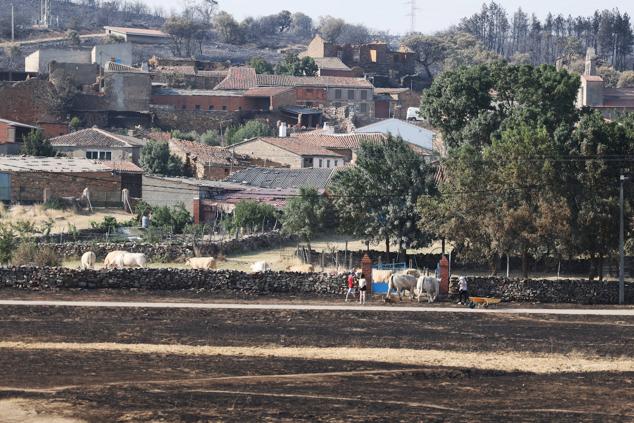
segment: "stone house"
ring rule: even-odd
[[[170,152],[174,155],[179,157],[185,164],[190,166],[192,173],[197,179],[222,180],[237,171],[246,167],[250,166],[250,162],[244,156],[237,155],[225,148],[217,146],[210,146],[199,142],[171,139],[169,143]]]
[[[356,72],[351,69],[347,66],[337,57],[316,57],[318,58],[313,58],[318,68],[318,76],[352,77],[361,77],[364,75]]]
[[[345,156],[309,142],[304,142],[300,139],[295,137],[278,138],[268,137],[260,137],[235,144],[227,148],[236,154],[239,154],[262,161],[278,163],[293,169],[308,168],[333,168],[343,166],[346,164]]]
[[[89,128],[50,139],[51,144],[57,152],[61,153],[68,157],[79,158],[84,158],[93,160],[116,161],[130,161],[139,164],[141,148],[145,145],[146,141],[135,137],[117,134],[96,128]]]
[[[214,90],[246,90],[257,87],[261,88],[270,87],[286,87],[295,89],[296,105],[310,107],[342,107],[347,106],[353,110],[355,114],[363,118],[374,118],[374,86],[367,80],[360,78],[326,76],[308,77],[304,76],[299,77],[284,75],[257,75],[254,68],[244,67],[230,69],[227,77]]]
[[[311,57],[315,59],[326,58],[338,58],[351,69],[360,68],[365,75],[374,81],[374,85],[378,87],[394,85],[400,86],[402,77],[416,73],[417,57],[415,53],[404,47],[396,51],[392,50],[389,45],[383,42],[375,42],[358,45],[339,45],[325,41],[321,36],[317,35],[311,42],[306,51],[301,54],[302,57]]]
[[[598,75],[596,62],[598,59],[593,48],[589,48],[587,52],[585,68],[584,73],[581,77],[581,84],[578,95],[577,102],[577,108],[588,107],[600,111],[607,118],[613,118],[624,113],[634,112],[634,88],[607,88],[602,77]]]
[[[375,118],[382,119],[394,118],[402,120],[407,120],[407,109],[411,107],[420,107],[421,99],[420,95],[408,88],[375,88]]]
[[[53,84],[48,81],[34,78],[25,81],[0,83],[0,99],[10,99],[10,101],[0,101],[0,117],[9,120],[23,123],[41,128],[45,137],[52,137],[68,133],[68,126],[61,112],[61,105],[59,95]]]
[[[47,74],[49,71],[49,64],[54,61],[60,63],[91,64],[91,50],[83,49],[50,49],[40,49],[25,57],[25,72],[32,72],[40,74]]]
[[[91,63],[104,67],[109,62],[130,66],[133,65],[133,47],[131,43],[110,43],[108,44],[99,44],[93,47],[91,54]]]
[[[24,203],[28,204],[44,202],[48,198],[79,198],[86,187],[90,189],[92,206],[121,206],[121,193],[123,188],[129,189],[131,195],[141,194],[141,178],[142,170],[130,162],[119,164],[115,162],[105,163],[93,160],[55,157],[51,158],[24,156],[0,156],[0,201],[14,203]]]
[[[22,139],[32,131],[39,129],[35,126],[29,125],[0,118],[0,155],[10,155],[19,154],[22,148]]]

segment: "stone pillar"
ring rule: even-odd
[[[193,219],[195,224],[200,224],[201,222],[201,203],[199,198],[195,198],[193,201]]]
[[[449,263],[447,257],[443,255],[441,259],[439,264],[440,268],[440,296],[447,297],[449,292]]]
[[[43,191],[43,203],[46,203],[50,198],[50,188],[46,187]]]
[[[367,282],[367,293],[372,295],[372,261],[368,255],[369,254],[365,254],[361,261],[361,266],[362,272]]]

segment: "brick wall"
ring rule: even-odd
[[[0,83],[0,117],[6,119],[37,126],[41,123],[54,124],[58,124],[59,126],[42,126],[45,136],[51,137],[59,135],[58,131],[52,132],[48,129],[58,129],[63,123],[63,119],[59,111],[61,108],[58,95],[53,85],[47,81],[36,79],[29,79],[31,80],[9,83]]]
[[[11,195],[12,201],[30,203],[43,201],[44,188],[48,188],[50,197],[68,197],[79,198],[86,187],[89,188],[94,199],[93,203],[104,201],[111,203],[121,196],[121,175],[113,175],[109,172],[62,173],[27,172],[11,173]]]

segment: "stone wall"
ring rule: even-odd
[[[240,122],[240,114],[236,112],[222,111],[171,110],[169,108],[151,106],[154,117],[154,124],[160,128],[166,130],[177,129],[187,131],[195,130],[200,133],[210,130],[214,130],[225,129]]]
[[[122,243],[88,242],[41,243],[54,249],[58,255],[68,258],[80,257],[85,251],[93,251],[99,260],[104,259],[108,252],[116,250],[123,250],[131,252],[144,253],[151,262],[183,262],[188,258],[194,256],[193,246],[189,239],[152,244],[128,242]],[[203,243],[199,244],[201,255],[215,257],[221,252],[226,255],[254,251],[264,249],[276,248],[283,244],[294,241],[294,238],[282,235],[278,231],[236,239],[228,240],[221,243]]]
[[[270,272],[250,274],[234,271],[214,271],[183,269],[127,269],[103,271],[80,270],[61,268],[18,267],[20,268],[0,268],[0,289],[6,288],[28,290],[69,289],[124,289],[210,291],[228,293],[254,295],[263,295],[279,293],[317,295],[324,296],[339,296],[345,292],[345,275],[331,276],[324,274],[308,274],[285,272]]]
[[[618,282],[612,281],[562,280],[526,279],[528,280],[485,277],[467,277],[469,292],[470,296],[476,296],[500,298],[504,301],[544,303],[568,303],[591,304],[618,304]],[[634,304],[634,283],[628,282],[625,286],[625,304]],[[453,276],[450,285],[450,298],[456,296],[458,291],[458,279]]]

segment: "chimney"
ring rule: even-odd
[[[584,75],[588,76],[595,75],[596,75],[596,65],[597,57],[595,51],[595,49],[590,47],[587,50],[586,58]]]

